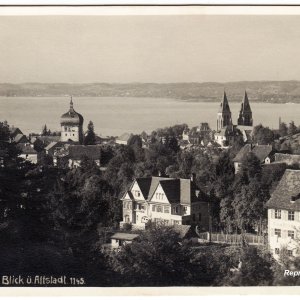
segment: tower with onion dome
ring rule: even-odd
[[[60,120],[61,128],[61,141],[64,142],[72,141],[75,142],[79,142],[81,145],[83,141],[83,124],[84,120],[82,115],[78,113],[74,110],[73,105],[72,96],[70,102],[70,107],[69,111],[62,115]]]

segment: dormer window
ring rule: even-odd
[[[300,192],[299,194],[292,196],[291,195],[291,199],[290,202],[293,203],[297,200],[300,199]]]

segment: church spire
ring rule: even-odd
[[[243,100],[241,106],[241,111],[246,112],[251,112],[251,109],[247,94],[246,89],[245,92]]]
[[[232,124],[231,113],[227,97],[225,90],[224,91],[223,98],[220,104],[220,105],[217,117],[217,131],[227,126],[233,125]]]
[[[72,96],[71,94],[70,105],[70,110],[73,110],[73,105]]]
[[[252,113],[246,90],[245,91],[244,97],[241,104],[241,107],[238,120],[238,125],[247,126],[252,126],[253,122],[252,117]]]
[[[224,91],[223,98],[220,104],[219,112],[221,112],[219,113],[227,112],[231,113],[227,97],[225,90]]]

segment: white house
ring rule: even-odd
[[[34,145],[29,143],[20,143],[22,144],[18,144],[18,148],[20,149],[21,153],[19,156],[24,159],[34,164],[36,164],[38,159],[37,158],[37,152],[34,148]]]
[[[123,219],[120,223],[120,228],[126,223],[132,224],[133,229],[145,229],[146,225],[149,221],[156,223],[173,226],[176,225],[186,225],[197,224],[203,230],[207,230],[208,226],[208,203],[198,198],[199,191],[197,191],[193,181],[189,179],[179,179],[160,177],[151,177],[149,178],[139,178],[135,179],[127,191],[121,199],[123,203]]]
[[[300,217],[300,170],[291,170],[287,169],[284,174],[268,202],[267,201],[268,213],[268,236],[270,249],[276,259],[280,252],[280,249],[285,248],[289,256],[298,256],[300,248],[299,243]]]

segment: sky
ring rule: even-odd
[[[31,82],[60,83],[77,83],[100,82],[116,83],[139,82],[155,82],[159,83],[176,82],[211,82],[274,80],[300,80],[300,16],[281,16],[221,15],[217,16],[207,15],[176,15],[126,16],[0,16],[0,83],[15,83]]]

